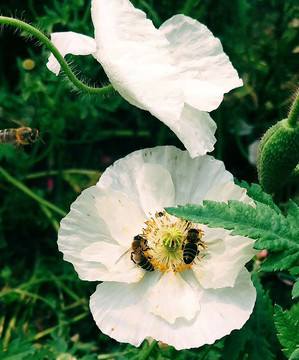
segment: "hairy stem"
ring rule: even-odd
[[[299,122],[299,89],[298,89],[293,103],[291,109],[289,113],[288,119],[288,123],[291,127],[295,127]]]
[[[40,41],[55,57],[61,66],[68,78],[75,87],[79,90],[85,93],[93,94],[98,95],[106,95],[107,93],[111,93],[113,90],[112,84],[105,87],[99,88],[92,87],[88,86],[80,81],[74,74],[71,70],[66,61],[63,57],[58,50],[46,36],[36,28],[20,20],[13,18],[8,17],[0,16],[0,24],[8,25],[16,27],[26,31],[31,35],[32,35]]]
[[[144,350],[141,354],[139,358],[139,360],[147,360],[149,357],[151,353],[154,349],[156,346],[157,342],[156,340],[152,340],[154,341],[149,345],[147,349]]]

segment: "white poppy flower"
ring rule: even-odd
[[[101,282],[90,300],[90,307],[95,321],[102,332],[119,341],[139,346],[145,338],[151,337],[180,349],[196,347],[211,343],[228,334],[234,329],[240,329],[248,319],[253,309],[256,295],[249,273],[244,266],[256,252],[253,248],[254,240],[240,236],[231,236],[228,230],[208,227],[171,216],[163,208],[188,203],[201,204],[204,199],[219,201],[238,200],[253,204],[246,191],[233,183],[233,177],[224,167],[223,163],[207,155],[191,159],[189,153],[170,146],[137,151],[116,162],[105,171],[96,185],[84,191],[72,205],[69,213],[61,222],[58,244],[66,260],[73,264],[81,279]]]
[[[156,29],[151,21],[147,19],[145,13],[133,7],[129,0],[92,0],[91,13],[95,31],[94,39],[90,37],[72,32],[53,33],[51,37],[52,42],[64,56],[69,53],[77,55],[83,55],[92,54],[102,65],[113,87],[130,103],[149,112],[170,127],[180,139],[193,157],[204,154],[213,150],[216,140],[214,136],[216,125],[207,112],[216,109],[220,104],[223,98],[223,94],[234,88],[242,86],[242,82],[225,53],[219,40],[203,25],[187,16],[177,15],[165,22],[160,28]],[[46,66],[58,76],[60,65],[52,54]]]

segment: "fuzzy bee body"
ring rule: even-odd
[[[17,147],[34,143],[38,140],[39,136],[39,132],[37,129],[33,129],[29,127],[19,127],[21,128],[13,129],[15,128],[9,129],[4,129],[0,130],[0,144],[13,144]]]
[[[152,264],[145,255],[144,252],[148,250],[149,250],[146,239],[140,235],[136,235],[133,239],[131,246],[131,248],[126,251],[117,261],[116,263],[118,263],[130,250],[131,252],[131,260],[137,265],[143,269],[147,271],[153,271],[155,270],[153,265]]]
[[[198,246],[204,247],[202,248],[205,249],[205,247],[201,242],[201,237],[202,233],[199,229],[192,228],[188,230],[187,236],[182,248],[183,252],[183,260],[186,265],[191,264],[199,252]]]

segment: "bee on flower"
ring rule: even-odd
[[[246,190],[234,184],[232,175],[226,171],[222,162],[206,155],[192,159],[187,151],[182,151],[170,145],[137,151],[117,161],[104,172],[96,185],[85,190],[72,205],[69,214],[62,220],[58,240],[59,249],[63,252],[65,260],[71,262],[82,280],[101,281],[90,300],[90,308],[95,321],[102,332],[119,341],[139,346],[143,340],[150,337],[172,346],[179,350],[211,344],[216,340],[243,326],[252,312],[256,297],[256,292],[245,264],[257,253],[253,248],[254,240],[246,237],[230,235],[230,231],[219,228],[212,228],[173,216],[165,212],[164,208],[190,203],[201,204],[205,200],[224,201],[237,200],[253,205],[253,201],[246,195]]]

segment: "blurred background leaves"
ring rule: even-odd
[[[0,129],[16,127],[14,120],[38,129],[43,140],[20,151],[11,145],[0,145],[0,166],[17,181],[41,198],[56,206],[61,212],[42,204],[0,174],[0,350],[5,359],[35,359],[86,360],[115,358],[126,359],[136,357],[137,353],[132,346],[117,343],[99,332],[88,310],[88,299],[97,284],[80,281],[71,265],[63,261],[56,244],[58,224],[61,216],[84,188],[96,183],[101,173],[114,161],[137,149],[159,145],[183,146],[168,128],[149,114],[130,105],[117,94],[104,98],[80,95],[71,90],[63,75],[57,77],[46,69],[48,53],[36,41],[9,27],[3,27],[0,36]],[[292,97],[298,86],[298,52],[299,6],[295,0],[236,0],[232,1],[208,0],[172,0],[134,0],[134,5],[147,13],[157,27],[174,14],[183,13],[203,22],[221,41],[225,51],[244,82],[244,86],[227,94],[220,108],[210,114],[218,126],[214,156],[224,161],[227,168],[240,180],[257,182],[254,152],[249,153],[249,146],[257,141],[270,126],[287,116]],[[93,36],[93,29],[90,17],[90,4],[82,0],[72,0],[65,2],[50,0],[46,3],[33,0],[24,1],[13,0],[0,6],[1,14],[26,20],[48,35],[53,31],[74,31]],[[287,310],[291,305],[291,283],[281,274],[270,273],[260,276],[259,293],[264,302],[256,311],[244,331],[252,331],[258,326],[259,336],[271,338],[275,346],[265,350],[269,359],[286,359],[277,346],[274,327],[271,323],[263,330],[257,317],[263,316],[258,310],[267,307],[267,320],[273,310],[269,304],[277,303]],[[234,334],[229,340],[223,339],[210,346],[180,352],[163,345],[150,357],[160,359],[220,359],[234,343],[240,341]],[[89,84],[106,85],[108,81],[100,65],[91,57],[69,57],[73,67]],[[279,200],[280,206],[292,196],[298,202],[297,184],[283,189]],[[245,346],[236,353],[235,358],[255,359],[250,348]],[[258,267],[259,260],[249,266]],[[263,347],[263,340],[256,345]]]

